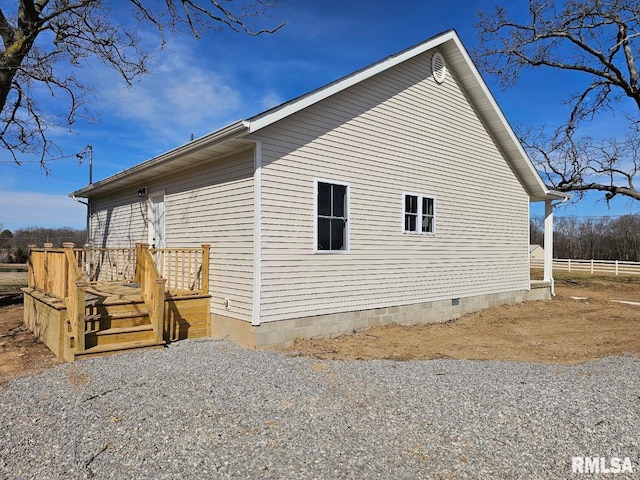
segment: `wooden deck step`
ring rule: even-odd
[[[125,297],[117,296],[108,296],[98,297],[87,295],[85,302],[87,308],[105,308],[122,306],[137,305],[144,304],[144,300],[140,294]]]
[[[143,325],[149,325],[150,323],[148,310],[142,310],[138,311],[123,311],[121,312],[96,314],[96,318],[88,318],[86,324],[86,332],[88,333],[115,328],[120,328],[133,327]]]
[[[165,342],[158,342],[154,340],[149,340],[145,341],[137,341],[108,345],[104,345],[88,348],[83,352],[73,354],[73,360],[77,360],[87,358],[121,353],[125,353],[135,351],[149,349],[160,349],[165,346]]]
[[[128,327],[112,328],[87,333],[85,339],[85,348],[92,348],[98,346],[122,344],[141,341],[155,340],[155,334],[152,326],[148,323],[146,324]]]
[[[98,306],[105,305],[126,305],[134,303],[144,303],[141,295],[137,294],[124,297],[120,296],[112,296],[102,297],[94,300],[93,303]]]

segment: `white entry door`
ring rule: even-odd
[[[165,247],[165,216],[164,193],[164,192],[149,194],[149,243],[152,248],[160,249]]]

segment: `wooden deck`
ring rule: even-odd
[[[180,265],[181,271],[199,272],[199,276],[191,273],[188,279],[190,288],[166,288],[167,279],[161,277],[157,268],[158,258],[143,246],[137,247],[133,258],[130,250],[124,255],[121,249],[114,253],[102,248],[100,254],[108,258],[108,273],[115,272],[115,278],[85,280],[93,275],[90,268],[81,269],[85,258],[92,258],[85,251],[75,255],[68,244],[65,249],[36,251],[30,256],[29,287],[24,289],[25,303],[24,323],[60,358],[71,361],[87,357],[148,348],[160,348],[169,341],[210,336],[208,280],[208,248],[204,248],[200,257],[202,265]],[[115,258],[122,258],[127,264],[123,266],[111,260]],[[193,249],[188,249],[190,259],[198,258]],[[173,275],[176,283],[187,275]],[[122,271],[129,271],[129,279],[122,276]],[[105,269],[95,276],[104,275]]]

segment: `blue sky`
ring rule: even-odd
[[[393,2],[377,0],[362,1],[346,0],[300,1],[290,0],[271,11],[271,18],[261,21],[266,26],[286,22],[287,26],[274,35],[247,37],[227,31],[213,32],[198,41],[185,36],[170,38],[166,49],[153,57],[152,72],[128,89],[115,73],[98,64],[83,67],[80,75],[95,87],[91,104],[98,116],[98,123],[78,122],[73,133],[59,131],[51,132],[68,155],[80,152],[88,143],[94,147],[93,179],[97,181],[187,142],[193,134],[196,138],[234,121],[248,117],[297,96],[451,28],[456,29],[467,49],[471,51],[476,43],[475,25],[478,10],[490,11],[495,2],[464,0],[397,0]],[[88,184],[88,165],[78,165],[75,156],[50,163],[51,175],[46,177],[36,164],[15,165],[8,162],[6,152],[0,152],[0,224],[12,230],[31,226],[84,228],[86,209],[66,195]],[[539,73],[523,76],[517,85],[506,91],[501,91],[495,78],[484,78],[511,124],[553,125],[566,109],[562,102],[573,89],[558,73]],[[609,209],[599,195],[590,195],[585,199],[562,209],[557,214],[585,216],[616,215],[640,212],[640,202],[614,200]],[[502,0],[501,4],[511,11],[522,8],[524,2]],[[532,214],[542,214],[542,204],[532,204]]]

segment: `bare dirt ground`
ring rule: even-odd
[[[27,280],[27,272],[0,272],[0,384],[22,376],[30,376],[59,363],[56,357],[49,349],[22,325],[23,315],[21,286],[26,286]]]
[[[605,356],[628,354],[640,357],[640,277],[595,276],[571,273],[557,273],[555,300],[497,307],[470,314],[449,323],[420,326],[387,325],[329,339],[299,340],[288,350],[306,356],[321,359],[355,360],[368,359],[417,360],[442,358],[517,361],[560,364],[574,364],[589,361]],[[613,300],[636,302],[637,305],[618,303]]]
[[[441,324],[408,327],[395,325],[370,329],[330,339],[300,340],[288,351],[313,358],[347,360],[372,359],[413,360],[443,358],[517,361],[564,364],[573,364],[593,360],[604,356],[630,354],[640,358],[640,305],[618,303],[614,300],[640,303],[640,277],[621,277],[558,273],[556,287],[557,298],[551,301],[527,303],[493,308],[467,315],[457,320]],[[33,375],[60,362],[47,348],[22,326],[22,304],[13,302],[20,299],[19,288],[27,282],[25,275],[11,278],[0,272],[0,384],[19,377]]]

